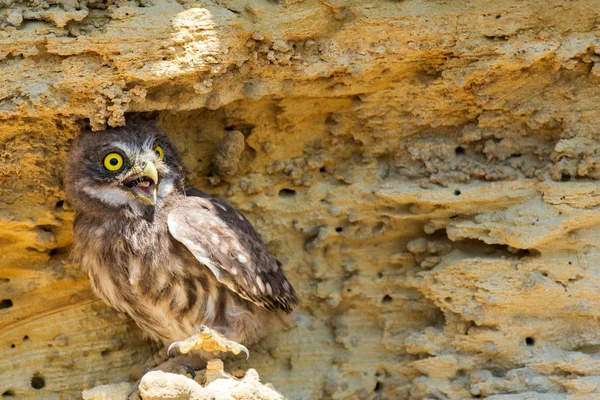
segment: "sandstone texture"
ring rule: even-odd
[[[120,393],[139,377],[158,350],[127,317],[112,310],[92,295],[87,278],[68,258],[73,214],[64,198],[62,171],[70,142],[86,125],[96,130],[125,124],[129,113],[157,120],[176,143],[189,170],[189,182],[236,205],[253,222],[297,289],[301,303],[287,330],[252,348],[249,361],[228,361],[225,370],[253,368],[288,399],[591,399],[600,397],[600,103],[600,3],[595,0],[502,1],[232,0],[0,0],[0,395],[4,398],[80,399],[82,391],[104,384]]]

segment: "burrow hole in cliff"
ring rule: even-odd
[[[296,195],[296,191],[291,189],[283,188],[285,189],[281,189],[278,193],[279,198],[287,199],[291,199],[292,198]]]
[[[5,309],[9,308],[13,306],[13,304],[12,300],[8,299],[4,299],[0,301],[0,309]]]
[[[32,376],[31,381],[31,387],[37,390],[44,388],[46,384],[45,379],[42,375],[37,372]]]
[[[535,339],[532,337],[526,337],[525,341],[527,346],[534,346],[535,344]]]
[[[5,398],[11,397],[15,397],[15,395],[14,391],[9,389],[4,392],[3,391],[2,397]]]

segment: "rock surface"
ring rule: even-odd
[[[95,129],[125,124],[127,112],[146,114],[170,133],[184,156],[191,185],[218,194],[238,207],[249,217],[282,263],[302,302],[290,328],[253,349],[249,363],[236,361],[235,368],[254,368],[289,399],[408,398],[578,399],[598,396],[600,377],[600,201],[597,180],[600,175],[600,54],[600,9],[594,0],[486,1],[247,0],[197,1],[0,0],[0,394],[7,398],[77,398],[83,389],[138,379],[155,349],[131,322],[93,297],[86,277],[68,260],[72,215],[62,191],[62,169],[70,141],[85,124]],[[229,131],[239,131],[234,160],[213,173],[215,152]]]
[[[143,400],[160,400],[164,399],[175,400],[250,400],[254,399],[269,400],[284,400],[283,396],[273,389],[269,384],[265,385],[260,383],[260,379],[256,370],[250,369],[244,373],[243,379],[237,379],[224,371],[224,365],[220,359],[209,360],[206,370],[202,371],[194,380],[182,375],[155,371],[148,372],[143,376],[139,385],[139,393]],[[126,400],[133,387],[129,382],[119,384],[103,385],[83,392],[83,400]]]

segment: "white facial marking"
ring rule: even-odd
[[[112,187],[108,186],[97,188],[88,186],[84,186],[82,190],[89,195],[97,199],[106,204],[114,206],[122,206],[128,204],[132,199],[128,196],[126,192],[116,187]]]
[[[268,294],[271,295],[273,294],[272,286],[267,281],[266,285],[266,289]]]
[[[159,181],[158,192],[158,197],[162,199],[168,196],[172,191],[174,187],[173,180],[174,179],[169,178],[168,179],[164,179]]]
[[[237,256],[238,261],[242,263],[246,263],[247,262],[247,258],[244,254],[240,253]]]

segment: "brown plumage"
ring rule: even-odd
[[[228,339],[250,344],[265,336],[275,320],[279,311],[290,312],[297,303],[296,293],[284,275],[276,258],[269,253],[254,228],[240,212],[224,201],[193,188],[185,188],[183,168],[179,156],[164,132],[151,122],[135,122],[123,128],[111,129],[100,133],[84,132],[73,143],[66,166],[65,182],[68,199],[75,209],[73,256],[89,275],[94,291],[110,305],[130,315],[141,328],[153,338],[167,344],[185,339],[194,333],[197,326],[203,324],[224,334]]]

